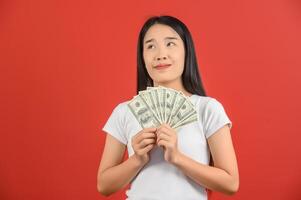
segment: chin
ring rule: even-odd
[[[166,85],[171,83],[172,81],[173,80],[166,79],[164,80],[160,80],[154,81],[159,85]]]

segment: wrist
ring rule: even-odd
[[[138,158],[136,154],[134,154],[129,158],[131,158],[135,166],[136,167],[140,168],[144,166],[146,162],[144,162],[140,159]]]
[[[178,166],[181,162],[182,159],[184,155],[180,152],[178,151],[173,158],[172,163],[173,164],[176,166]]]

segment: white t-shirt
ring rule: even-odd
[[[207,200],[207,194],[205,188],[195,182],[183,173],[180,169],[164,160],[164,152],[162,147],[155,146],[150,152],[150,160],[139,172],[131,182],[131,187],[126,192],[127,200]],[[189,98],[196,107],[199,118],[197,122],[191,123],[179,128],[177,134],[179,151],[198,162],[204,164],[209,165],[210,153],[206,139],[208,138],[227,123],[231,129],[232,123],[228,117],[221,103],[214,98],[201,96],[195,94],[189,97]],[[130,158],[134,153],[131,143],[131,137],[138,133],[142,128],[139,123],[129,109],[127,105],[128,101],[117,105],[105,125],[102,130],[108,133],[127,146],[128,154]]]

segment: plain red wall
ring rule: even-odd
[[[297,0],[276,0],[180,1],[105,1],[91,0],[85,1],[41,0],[15,1],[1,0],[0,8],[1,120],[0,157],[0,200],[59,200],[106,199],[96,191],[96,175],[103,148],[105,136],[100,130],[116,105],[133,97],[136,89],[136,47],[139,30],[145,20],[152,15],[167,14],[174,15],[186,23],[193,36],[202,78],[208,95],[216,98],[221,101],[233,123],[232,136],[237,154],[240,176],[240,188],[234,197],[230,197],[214,192],[210,199],[241,199],[245,200],[262,199],[300,199],[301,171],[300,149],[301,76],[301,3]],[[124,189],[107,199],[124,199]]]

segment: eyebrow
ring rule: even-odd
[[[173,37],[165,37],[165,39],[173,39],[177,40],[179,38]],[[145,42],[146,45],[148,43],[154,41],[154,39],[150,39],[146,41]]]

